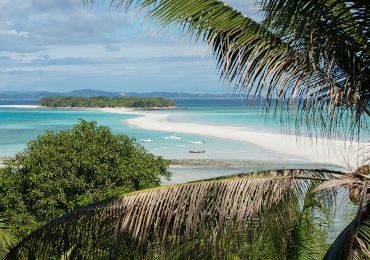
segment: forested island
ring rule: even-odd
[[[59,96],[55,97],[44,97],[40,98],[40,103],[42,106],[53,107],[110,107],[166,107],[175,106],[176,102],[166,99],[162,97],[148,97],[144,98],[136,97],[113,97],[101,96],[86,98],[82,97],[70,96]]]

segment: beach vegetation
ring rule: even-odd
[[[161,157],[150,153],[140,144],[136,140],[125,135],[113,134],[109,128],[104,126],[97,126],[96,122],[86,122],[80,118],[80,122],[70,129],[62,131],[47,131],[36,139],[29,142],[26,149],[16,154],[15,157],[5,162],[6,166],[0,169],[0,211],[6,216],[9,231],[16,241],[20,241],[32,232],[46,223],[73,210],[126,193],[159,186],[162,178],[170,178],[171,174],[168,170],[169,163]]]
[[[176,106],[176,102],[160,97],[148,97],[144,98],[136,97],[112,97],[102,96],[86,98],[82,97],[72,96],[58,96],[56,97],[44,97],[40,98],[40,103],[42,106],[53,107],[98,107],[102,108],[107,107],[164,107]]]
[[[368,165],[344,173],[321,170],[286,170],[261,172],[172,186],[156,188],[125,194],[117,198],[90,205],[73,211],[53,220],[27,237],[9,254],[7,259],[17,259],[40,253],[40,247],[47,251],[50,257],[59,257],[72,249],[74,258],[141,259],[370,259],[370,214]],[[204,42],[206,51],[210,50],[216,59],[221,78],[237,90],[260,100],[266,113],[280,111],[282,124],[293,121],[298,131],[305,124],[309,136],[357,140],[363,130],[367,131],[370,102],[369,88],[370,74],[369,28],[370,14],[367,1],[317,0],[278,0],[254,1],[263,19],[259,23],[239,11],[218,0],[113,0],[111,8],[143,10],[147,12],[143,23],[151,24],[151,32],[155,35],[163,31],[183,33],[181,37]],[[329,230],[335,215],[340,213],[341,203],[335,204],[339,192],[349,205],[344,211],[350,214],[351,220],[330,246],[327,242]],[[84,0],[85,4],[95,4],[96,0]]]

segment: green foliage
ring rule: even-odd
[[[51,220],[75,209],[129,192],[159,186],[161,181],[160,176],[169,179],[168,162],[161,157],[157,157],[149,153],[132,138],[122,135],[114,135],[108,127],[97,126],[96,122],[86,122],[80,118],[80,122],[71,129],[59,132],[48,131],[34,140],[30,141],[26,149],[16,154],[15,158],[7,162],[7,166],[0,170],[0,211],[4,211],[9,220],[12,234],[18,239],[22,239],[32,231]]]
[[[8,231],[8,227],[1,213],[0,214],[0,258],[2,259],[5,255],[11,249],[12,245],[12,238],[10,235]]]
[[[60,96],[55,97],[41,97],[40,102],[43,106],[54,107],[165,107],[174,106],[177,104],[173,101],[169,100],[162,97],[155,97],[157,98],[149,97],[145,98],[135,97],[114,97],[112,98],[104,96],[86,98],[82,97],[68,96],[69,97]]]
[[[326,242],[332,221],[328,216],[328,211],[322,202],[322,198],[316,193],[310,193],[314,188],[315,183],[312,183],[302,202],[297,201],[293,201],[290,205],[291,210],[286,217],[289,227],[285,235],[280,225],[274,221],[266,222],[266,229],[260,236],[259,242],[252,245],[255,259],[274,259],[278,260],[285,259],[322,259],[330,245]],[[277,220],[280,213],[281,215],[281,209],[276,208],[276,211],[271,213],[276,215]]]

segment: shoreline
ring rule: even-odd
[[[283,164],[271,162],[266,162],[246,161],[226,160],[204,159],[166,159],[167,161],[171,161],[170,168],[189,167],[195,167],[199,166],[210,167],[230,167],[251,166],[276,166],[283,165]]]
[[[266,132],[248,127],[217,125],[208,125],[196,123],[169,122],[169,117],[175,115],[170,113],[158,113],[141,109],[126,108],[94,108],[94,110],[99,110],[105,112],[121,114],[133,114],[138,116],[121,122],[136,128],[156,131],[169,132],[194,135],[226,140],[255,145],[269,151],[273,151],[290,156],[299,157],[314,163],[325,163],[356,168],[360,165],[356,159],[363,153],[362,147],[364,143],[353,143],[336,140],[331,140],[320,138],[314,139],[304,136],[296,136],[279,133]],[[25,105],[7,105],[2,107],[38,108],[41,106]]]
[[[169,168],[180,168],[203,167],[212,167],[219,168],[234,167],[257,166],[261,167],[265,166],[274,167],[279,166],[283,167],[286,166],[286,163],[267,162],[259,161],[253,161],[247,160],[249,161],[241,160],[240,161],[234,160],[229,160],[207,159],[172,159],[166,158],[165,160],[170,161]],[[0,156],[0,168],[5,167],[4,161],[7,160],[14,159],[14,156]]]
[[[137,114],[138,117],[122,121],[122,123],[142,129],[179,133],[216,138],[257,145],[264,149],[288,155],[301,157],[314,163],[325,163],[348,167],[349,165],[354,168],[358,168],[358,162],[357,158],[363,153],[362,147],[365,143],[353,143],[336,140],[332,140],[321,138],[312,139],[305,136],[296,136],[278,133],[265,132],[251,128],[238,126],[208,125],[196,123],[187,123],[169,122],[168,118],[174,114],[167,114],[149,113],[145,111],[127,111],[119,109],[103,108],[100,110],[111,113],[126,114]]]
[[[189,167],[199,166],[212,167],[219,167],[252,166],[274,166],[283,165],[283,164],[271,162],[244,161],[228,160],[203,159],[164,159],[170,162],[170,168]],[[12,156],[0,156],[0,168],[4,167],[4,161],[7,160],[13,159],[16,157]]]
[[[103,107],[105,108],[99,107],[51,107],[39,105],[0,105],[0,107],[4,107],[23,108],[35,108],[56,109],[65,109],[86,110],[99,110],[108,108],[109,109],[126,109],[130,111],[149,111],[168,110],[184,110],[188,108],[174,106],[164,107],[112,107]]]

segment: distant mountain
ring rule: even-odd
[[[231,99],[240,98],[240,95],[236,94],[231,94],[227,93],[223,94],[196,94],[180,92],[152,92],[142,93],[132,92],[129,92],[125,93],[118,93],[122,96],[135,96],[144,98],[147,97],[155,97],[160,96],[167,99],[218,99]]]
[[[119,94],[121,93],[113,92],[99,91],[88,89],[84,89],[86,90],[77,90],[70,92],[66,93],[52,92],[43,91],[31,92],[20,92],[8,91],[0,92],[0,99],[39,99],[42,97],[48,97],[53,96],[51,97],[62,96],[79,96],[89,98],[87,97],[100,96],[110,96],[108,97],[123,96]]]
[[[45,91],[29,92],[20,92],[8,91],[0,92],[0,99],[39,99],[43,97],[70,96],[78,96],[87,98],[97,96],[106,96],[110,97],[121,96],[126,96],[128,97],[133,96],[145,98],[146,97],[156,97],[160,96],[169,99],[231,99],[240,98],[240,94],[231,94],[227,93],[223,94],[195,94],[179,92],[148,92],[144,93],[132,92],[111,92],[94,90],[88,89],[78,90],[66,93],[50,92]]]

